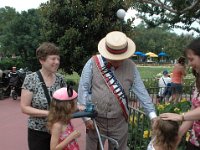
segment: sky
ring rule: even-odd
[[[33,8],[37,8],[39,7],[41,3],[47,2],[49,0],[0,0],[0,7],[3,7],[8,6],[12,7],[16,9],[16,11],[20,12],[23,11],[27,11],[29,9]]]

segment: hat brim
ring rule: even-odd
[[[129,38],[127,38],[128,40],[128,46],[127,51],[121,54],[113,54],[108,51],[107,51],[105,42],[105,38],[104,38],[99,42],[98,46],[98,50],[101,55],[107,59],[114,60],[123,60],[131,57],[134,53],[136,49],[136,46],[134,42]]]

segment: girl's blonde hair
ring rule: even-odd
[[[48,129],[51,129],[53,124],[57,122],[61,122],[66,124],[71,118],[71,115],[74,111],[75,113],[76,107],[76,100],[65,101],[61,101],[53,99],[50,105],[50,109],[49,112],[47,125]]]
[[[178,138],[178,134],[179,126],[178,122],[169,120],[163,120],[160,118],[158,118],[155,123],[153,127],[153,136],[155,136],[156,137],[154,143],[154,144],[158,145],[162,145],[164,150],[173,150],[176,146]]]

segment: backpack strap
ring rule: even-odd
[[[41,83],[42,83],[42,87],[44,91],[44,93],[48,102],[49,107],[50,105],[50,101],[51,99],[47,88],[41,73],[42,72],[38,71],[36,72],[39,78]]]
[[[163,78],[162,76],[163,83],[164,81],[165,86],[167,86],[164,79]]]

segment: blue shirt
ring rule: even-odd
[[[145,111],[145,113],[149,115],[150,119],[152,119],[156,117],[155,108],[153,102],[152,104],[152,100],[147,91],[140,76],[138,69],[135,66],[133,71],[134,77],[133,84],[130,90],[131,90],[135,93],[143,107]],[[91,94],[92,82],[91,84],[93,74],[92,71],[92,58],[88,60],[88,61],[85,65],[82,72],[79,84],[78,91],[78,101],[81,105],[82,104],[86,105],[87,102],[91,101]],[[111,68],[112,71],[114,71],[114,68]]]

